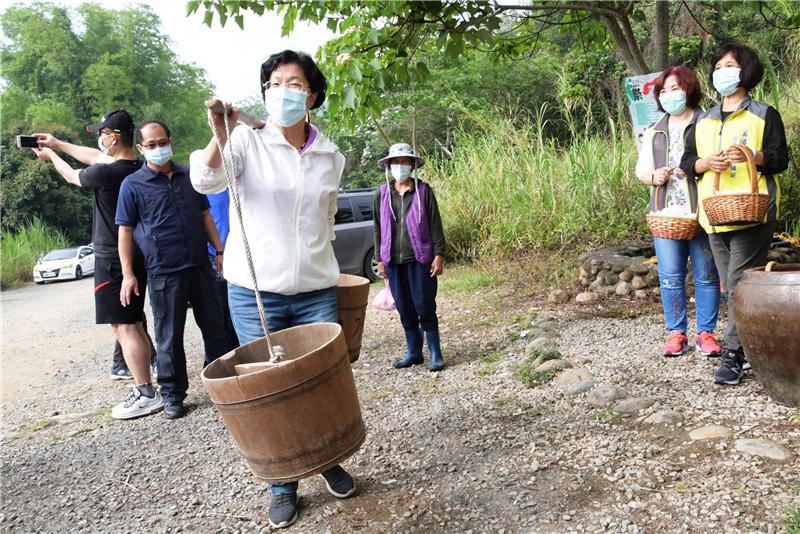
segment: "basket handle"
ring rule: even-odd
[[[662,209],[659,204],[659,191],[662,185],[655,185],[655,213]],[[696,204],[696,209],[694,210],[695,220],[698,220],[699,214],[699,201],[695,198]],[[692,192],[692,188],[688,186],[688,177],[687,180],[687,189],[690,199],[690,208],[691,210]]]
[[[745,156],[748,164],[751,181],[751,193],[754,194],[758,193],[758,178],[756,166],[752,151],[745,145],[735,145],[731,147],[737,150]],[[715,193],[719,192],[720,172],[715,172],[713,192]]]

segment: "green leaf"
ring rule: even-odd
[[[375,28],[371,28],[366,34],[365,37],[368,42],[376,46],[379,42],[379,32]]]
[[[186,16],[188,16],[194,13],[198,10],[200,5],[200,1],[198,0],[191,0],[187,2],[186,7]]]
[[[355,91],[351,85],[344,86],[344,93],[342,101],[343,106],[350,109],[354,109],[355,105],[355,100],[356,96]]]
[[[329,30],[336,32],[338,24],[337,20],[333,18],[329,18],[326,24]]]
[[[214,16],[214,15],[213,11],[208,10],[205,14],[203,23],[211,28]]]
[[[236,23],[240,29],[244,29],[244,20],[243,15],[239,14],[234,17],[234,19]]]
[[[357,84],[361,82],[362,78],[362,74],[358,65],[354,62],[350,62],[348,69],[348,74],[353,83]]]

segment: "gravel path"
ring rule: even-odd
[[[771,402],[755,379],[734,388],[715,388],[710,379],[716,364],[693,354],[669,361],[658,356],[663,336],[658,304],[622,300],[599,307],[550,306],[519,282],[499,282],[467,268],[457,268],[457,284],[444,281],[439,300],[444,355],[450,367],[436,375],[423,368],[394,371],[389,362],[400,355],[402,336],[397,315],[369,310],[361,358],[353,367],[369,436],[362,449],[344,465],[357,479],[359,494],[342,502],[327,494],[320,476],[301,482],[301,517],[292,532],[715,532],[780,532],[780,519],[788,507],[800,503],[800,412]],[[197,327],[187,327],[187,353],[190,359],[190,415],[173,422],[158,415],[128,422],[113,422],[107,413],[128,387],[107,380],[107,350],[93,349],[66,363],[28,399],[3,401],[1,530],[11,532],[267,532],[268,489],[250,474],[199,381],[201,354]],[[571,367],[552,380],[526,389],[515,374],[542,333],[551,337]],[[779,462],[736,449],[748,438],[770,439],[791,455]],[[722,439],[691,440],[689,431],[710,424],[723,425],[730,433]],[[678,412],[673,422],[655,425],[645,418],[668,409]],[[629,403],[601,405],[612,384]]]

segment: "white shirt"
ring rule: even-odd
[[[242,124],[236,127],[229,138],[233,153],[233,167],[241,202],[243,223],[254,265],[259,290],[288,295],[334,287],[338,281],[339,271],[331,243],[334,238],[334,218],[337,208],[337,196],[345,160],[337,147],[318,132],[311,145],[300,154],[268,120],[266,127],[256,130]],[[242,237],[242,229],[235,213],[231,192],[230,231],[225,248],[224,277],[238,286],[254,289],[248,267]],[[227,186],[224,168],[211,168],[202,163],[200,150],[190,155],[190,175],[193,186],[200,193],[222,192]],[[230,150],[226,147],[226,161]]]

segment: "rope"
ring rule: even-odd
[[[238,187],[233,172],[233,150],[230,142],[231,134],[228,118],[228,110],[226,106],[223,115],[229,155],[230,161],[226,160],[224,147],[220,142],[215,125],[209,116],[208,122],[212,130],[213,136],[221,155],[223,168],[226,176],[229,192],[234,204],[234,208],[240,225],[243,243],[249,271],[255,294],[258,311],[267,344],[270,364],[281,362],[285,354],[282,346],[273,346],[270,337],[267,319],[258,285],[251,252],[244,227]]]

